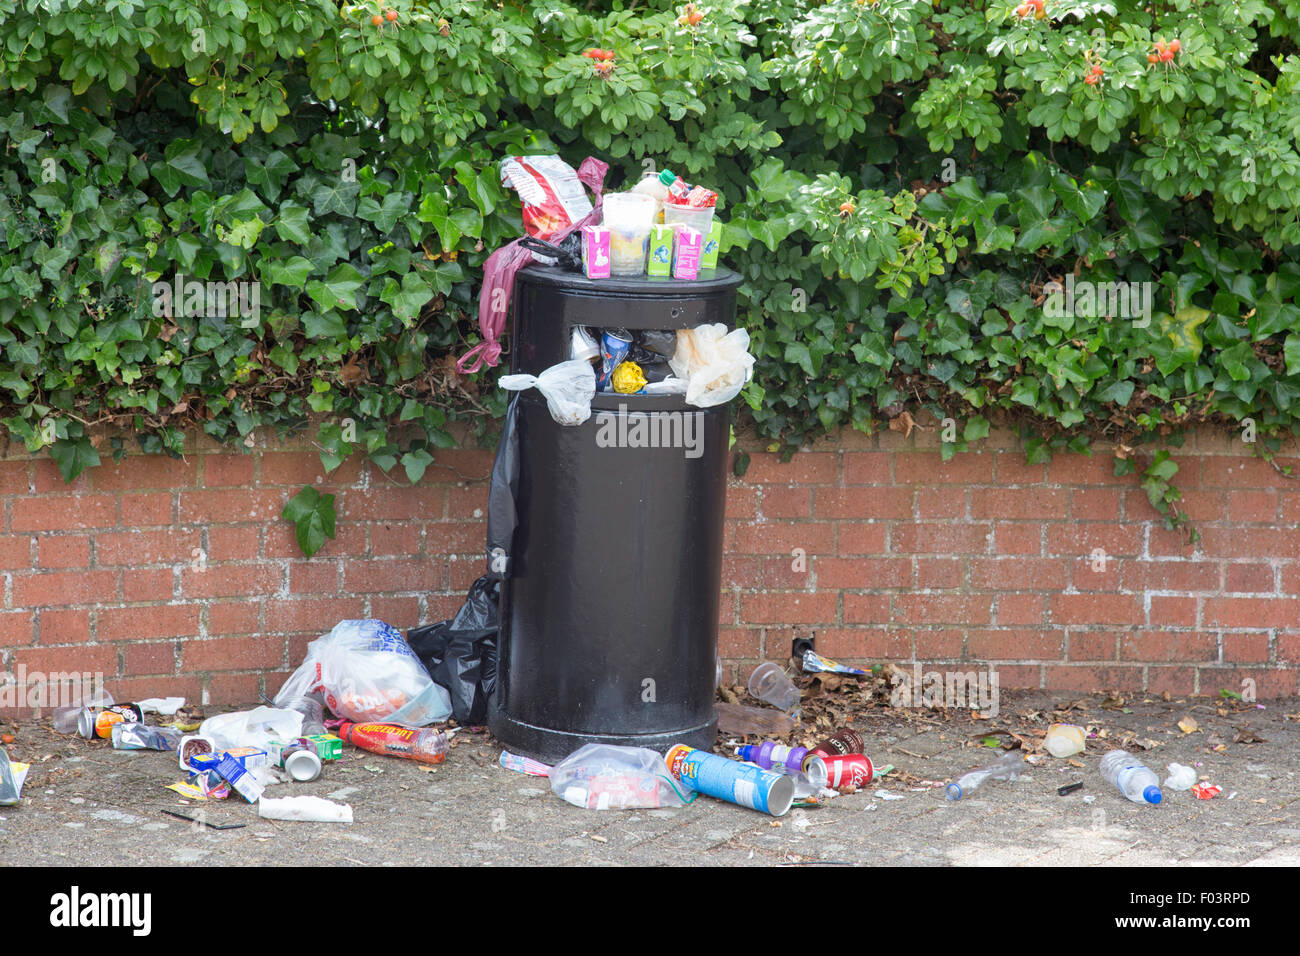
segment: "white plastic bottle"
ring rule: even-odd
[[[1143,764],[1138,758],[1122,750],[1112,750],[1105,754],[1100,760],[1100,769],[1104,778],[1119,790],[1131,802],[1155,805],[1161,802],[1162,796],[1157,775]]]

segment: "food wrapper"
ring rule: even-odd
[[[641,391],[648,383],[638,363],[625,361],[620,364],[614,371],[612,375],[613,390],[617,393],[624,394],[634,394]]]

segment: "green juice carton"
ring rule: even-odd
[[[674,225],[656,224],[651,227],[647,269],[647,276],[670,276],[673,257],[675,230]]]
[[[710,230],[704,240],[700,262],[700,269],[717,269],[721,241],[723,230],[723,224],[715,218],[712,222]]]

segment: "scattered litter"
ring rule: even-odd
[[[695,798],[693,793],[684,794],[669,776],[669,769],[664,757],[651,749],[599,744],[587,744],[553,767],[549,774],[552,789],[556,796],[577,807],[595,810],[676,807],[689,803]]]
[[[174,716],[180,708],[186,704],[186,697],[169,697],[167,698],[150,698],[138,702],[137,706],[145,713],[156,713],[162,716]]]
[[[546,777],[550,774],[552,767],[534,759],[513,754],[503,749],[499,758],[499,765],[505,769],[529,775]]]
[[[162,809],[160,812],[169,816],[189,822],[192,824],[201,824],[213,830],[229,830],[243,828],[248,824],[218,824],[212,823],[204,819],[188,816],[172,810]]]
[[[1197,775],[1194,768],[1176,763],[1169,763],[1166,768],[1171,772],[1164,782],[1166,788],[1176,791],[1185,791],[1191,788],[1197,781]]]
[[[21,791],[30,767],[28,763],[11,762],[3,748],[0,748],[0,806],[9,806],[17,804],[21,797]]]
[[[988,779],[1005,780],[1013,780],[1022,772],[1024,764],[1024,755],[1019,751],[1011,751],[993,763],[965,774],[955,782],[948,785],[946,795],[948,800],[958,800],[977,789]]]
[[[1075,782],[1058,788],[1057,792],[1059,796],[1066,796],[1083,788],[1085,783],[1082,781],[1077,781]]]
[[[803,652],[801,660],[803,670],[807,673],[834,673],[851,675],[870,676],[868,671],[852,667],[824,657],[818,654],[809,647]]]
[[[1084,729],[1078,725],[1057,723],[1050,726],[1044,742],[1044,747],[1053,757],[1064,758],[1070,757],[1085,750]]]
[[[1216,785],[1203,783],[1199,783],[1190,788],[1198,800],[1211,800],[1222,792],[1222,788]]]
[[[729,734],[783,736],[790,733],[795,726],[792,716],[773,709],[752,707],[733,703],[721,702],[715,705],[720,732]]]
[[[1085,804],[1090,805],[1096,802],[1096,795],[1085,795],[1082,799]]]
[[[888,801],[899,800],[904,799],[903,795],[884,790],[879,790],[874,794],[877,798]]]
[[[298,822],[353,823],[353,811],[351,805],[335,803],[329,800],[314,796],[294,796],[276,799],[264,798],[259,802],[259,816],[264,819],[280,820]]]

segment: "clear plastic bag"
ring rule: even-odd
[[[269,741],[296,737],[301,735],[302,715],[294,711],[263,706],[247,711],[241,711],[218,715],[207,719],[200,726],[199,735],[210,739],[216,752],[243,747],[252,747],[264,749]]]
[[[675,376],[686,381],[686,402],[697,407],[712,407],[729,401],[736,396],[752,376],[754,357],[748,353],[749,337],[747,330],[737,328],[728,333],[725,325],[719,323],[678,330],[676,350],[669,364]]]
[[[662,755],[650,749],[589,743],[550,769],[549,777],[554,793],[572,805],[587,809],[676,808],[692,801],[696,794],[691,790],[685,796],[672,778]]]
[[[584,360],[571,360],[548,367],[538,376],[520,374],[503,376],[498,383],[505,389],[515,391],[537,387],[545,398],[552,418],[561,425],[580,425],[590,417],[592,401],[596,391],[595,373],[590,363]]]
[[[447,719],[451,713],[450,694],[432,680],[399,631],[378,619],[341,621],[327,634],[309,644],[304,662],[286,681],[275,698],[278,707],[297,697],[322,694],[325,705],[337,716],[356,722],[380,721],[418,727]]]

